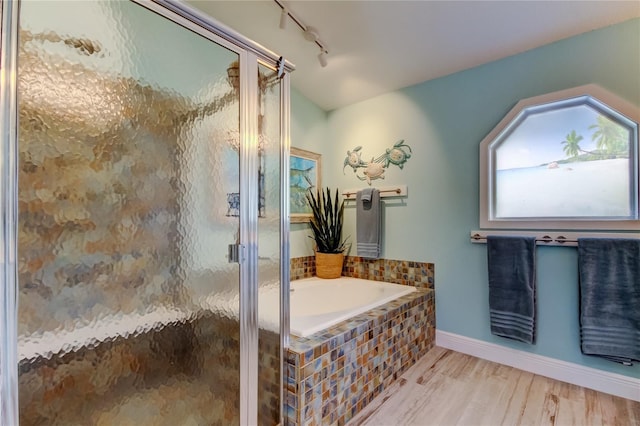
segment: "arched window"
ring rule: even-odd
[[[639,108],[593,84],[520,101],[480,144],[480,224],[482,228],[639,230],[640,226],[638,202],[639,198],[639,157],[638,134]]]

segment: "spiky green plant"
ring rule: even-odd
[[[312,217],[310,222],[313,234],[313,239],[315,240],[318,252],[325,253],[340,253],[344,251],[345,247],[345,240],[342,240],[344,201],[340,198],[338,189],[336,189],[334,199],[332,202],[331,191],[327,186],[325,193],[318,189],[315,194],[311,191],[307,192],[306,197],[312,212]]]

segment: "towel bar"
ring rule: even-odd
[[[401,197],[407,195],[407,185],[398,185],[396,186],[388,187],[384,187],[376,188],[379,190],[381,198],[394,197]],[[355,200],[357,192],[360,190],[358,189],[350,189],[342,192],[342,195],[348,200]]]
[[[588,237],[595,238],[625,238],[640,239],[640,233],[608,233],[586,232],[577,233],[555,232],[544,233],[541,236],[539,232],[531,232],[509,231],[475,230],[470,232],[470,241],[473,243],[486,243],[487,235],[512,236],[532,236],[536,238],[536,244],[546,246],[577,246],[577,242],[578,238],[584,238]]]

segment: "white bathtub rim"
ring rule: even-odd
[[[370,303],[359,307],[355,309],[333,312],[327,314],[310,316],[302,318],[290,316],[290,334],[296,337],[307,337],[338,324],[351,318],[376,308],[404,296],[415,292],[417,289],[413,286],[364,279],[351,277],[341,277],[337,279],[323,279],[315,277],[311,277],[298,280],[291,281],[291,287],[294,291],[299,288],[304,286],[339,285],[346,285],[350,282],[367,285],[383,286],[397,289],[398,293],[381,298],[374,303]]]

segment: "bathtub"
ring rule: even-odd
[[[299,280],[291,281],[290,288],[290,333],[300,337],[305,337],[332,326],[349,318],[379,306],[397,298],[416,291],[416,287],[348,277],[343,277],[336,279],[322,279],[314,277]]]
[[[341,277],[335,280],[302,279],[291,282],[291,336],[286,352],[285,387],[285,423],[297,425],[312,424],[345,424],[394,382],[435,344],[435,300],[433,287],[416,287]],[[380,284],[388,289],[400,287],[409,293],[368,309],[377,303],[371,300],[373,295],[385,292],[375,288]],[[328,320],[301,332],[297,320],[309,324],[319,319]],[[364,297],[357,308],[347,308],[345,304]],[[307,300],[308,309],[295,302]],[[314,333],[307,336],[298,336],[296,332],[301,334]],[[315,327],[323,330],[313,333]],[[354,288],[348,285],[355,281]],[[335,311],[332,315],[326,311]]]

